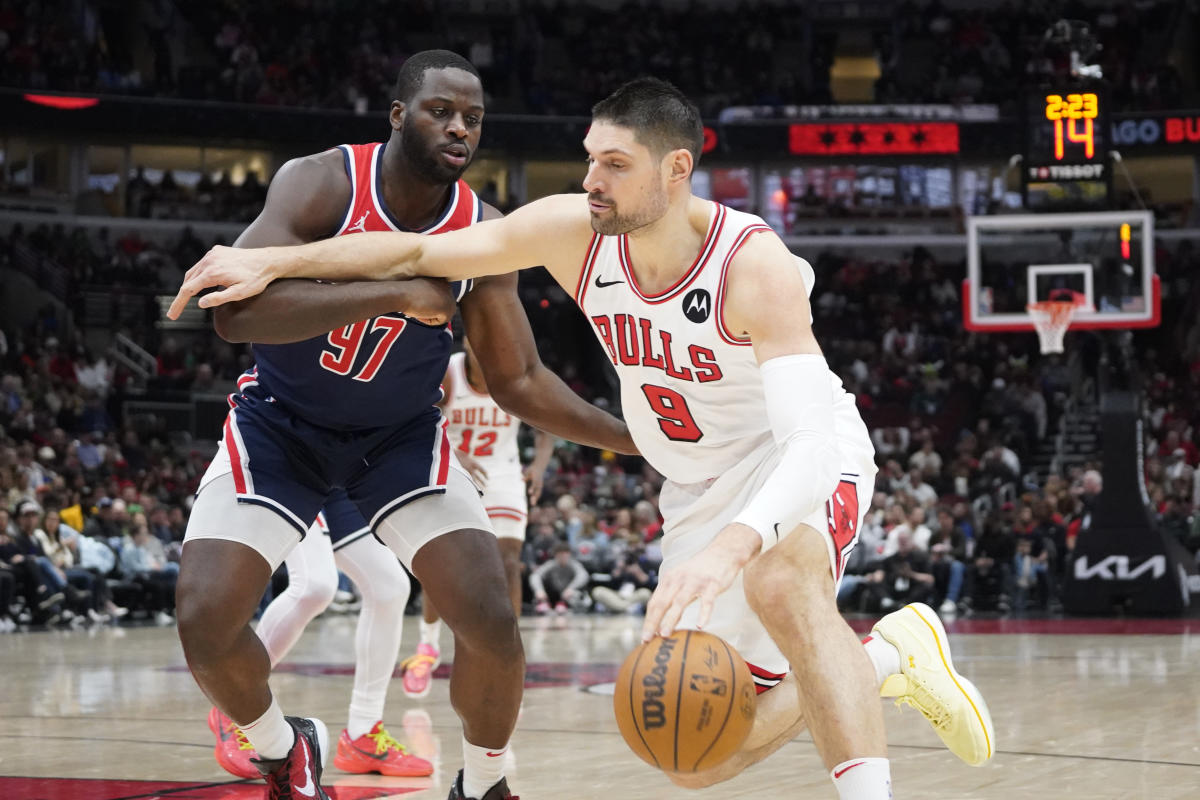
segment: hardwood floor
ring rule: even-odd
[[[958,669],[981,686],[997,727],[998,754],[987,767],[973,769],[958,763],[915,711],[885,708],[896,798],[1147,798],[1169,800],[1200,797],[1200,620],[967,622],[949,626]],[[142,627],[12,634],[0,637],[0,794],[6,800],[117,800],[121,798],[262,798],[262,785],[235,781],[215,764],[205,719],[209,706],[187,672],[173,628]],[[806,734],[728,784],[691,794],[678,789],[630,753],[617,732],[605,687],[637,635],[635,618],[590,617],[524,618],[522,625],[529,665],[523,713],[512,746],[509,783],[526,800],[557,798],[834,798],[834,791]],[[431,779],[394,779],[346,775],[329,766],[324,781],[338,800],[377,797],[444,798],[460,762],[458,721],[448,704],[446,680],[436,680],[429,698],[410,702],[394,682],[385,722],[395,736],[439,767]],[[272,680],[285,712],[322,717],[334,738],[345,722],[352,672],[354,617],[318,618]],[[408,618],[403,654],[410,652],[417,635],[416,619]]]

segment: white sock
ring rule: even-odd
[[[352,699],[349,711],[349,716],[346,729],[350,739],[354,740],[371,732],[376,723],[381,720],[380,716],[373,711],[364,711],[356,706]]]
[[[439,645],[441,626],[441,619],[437,620],[431,623],[426,622],[422,619],[420,623],[420,642],[439,650]]]
[[[881,687],[888,676],[901,673],[900,655],[897,649],[884,639],[874,636],[868,636],[863,642],[864,647],[871,661],[876,673],[877,684],[876,688]]]
[[[463,778],[463,795],[468,798],[480,798],[504,777],[504,756],[507,750],[508,745],[495,749],[475,746],[466,740],[464,735],[463,742],[464,765]]]
[[[840,800],[891,800],[892,796],[889,759],[884,758],[857,758],[843,762],[831,769],[831,776]]]
[[[264,714],[252,722],[239,726],[261,759],[278,759],[286,757],[295,742],[295,731],[286,720],[274,698]]]

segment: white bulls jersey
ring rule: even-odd
[[[637,447],[653,467],[674,483],[689,484],[717,477],[756,450],[773,442],[759,368],[750,340],[740,339],[724,327],[722,316],[723,290],[730,262],[743,243],[752,235],[773,235],[761,218],[713,203],[708,233],[696,261],[674,286],[652,297],[640,291],[633,271],[626,237],[594,234],[574,298],[588,318],[620,377],[623,414]],[[871,443],[852,396],[843,390],[840,378],[830,373],[839,436]],[[815,274],[806,261],[796,259],[810,294]]]
[[[480,394],[469,385],[466,373],[466,353],[460,352],[450,356],[449,369],[452,382],[452,394],[449,399],[448,414],[451,446],[474,457],[487,472],[489,486],[493,479],[521,475],[517,438],[521,420],[502,410],[488,394]]]

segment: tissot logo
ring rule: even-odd
[[[695,323],[705,322],[709,318],[711,311],[711,297],[708,291],[703,289],[696,289],[689,292],[683,299],[683,311],[687,319]]]

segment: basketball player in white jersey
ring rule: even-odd
[[[842,800],[885,800],[892,797],[880,692],[920,709],[952,752],[972,765],[988,761],[995,748],[990,716],[976,688],[954,671],[944,630],[928,606],[911,605],[880,620],[864,648],[836,610],[835,593],[845,556],[853,545],[871,497],[875,469],[871,444],[853,401],[829,370],[813,334],[805,275],[780,239],[759,219],[691,195],[691,175],[703,143],[697,109],[669,83],[639,78],[596,105],[584,145],[589,155],[585,194],[545,197],[503,218],[437,237],[373,233],[297,247],[238,251],[217,247],[189,272],[169,314],[176,317],[189,298],[208,286],[226,287],[201,299],[205,308],[258,293],[275,278],[290,276],[387,279],[417,275],[461,278],[543,265],[583,308],[619,373],[625,417],[641,453],[669,482],[662,494],[664,564],[642,635],[647,639],[684,625],[708,630],[734,645],[764,683],[783,684],[762,694],[755,724],[744,750],[729,762],[700,776],[671,776],[678,784],[697,785],[722,780],[773,752],[807,725]]]
[[[527,524],[529,501],[536,502],[541,493],[542,479],[553,450],[553,436],[535,428],[535,455],[529,466],[523,470],[520,461],[517,438],[521,421],[504,411],[489,394],[483,372],[468,340],[463,338],[464,351],[451,356],[443,384],[444,400],[441,406],[449,422],[448,435],[458,458],[482,490],[484,506],[498,540],[513,608],[519,613],[522,606],[521,555]],[[440,618],[431,598],[425,597],[417,652],[403,662],[402,684],[407,697],[417,699],[429,694],[433,670],[440,664]]]

